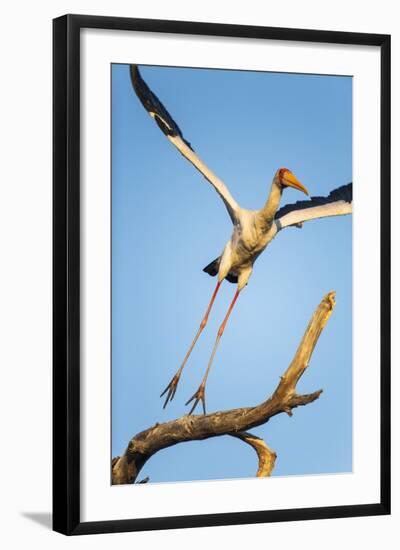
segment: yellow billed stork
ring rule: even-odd
[[[193,412],[201,400],[205,414],[205,386],[219,343],[232,310],[241,291],[247,284],[252,273],[254,262],[282,229],[291,226],[301,227],[302,223],[313,219],[348,214],[352,213],[352,183],[345,185],[334,190],[326,197],[315,197],[279,208],[283,191],[289,186],[308,195],[308,191],[288,168],[279,168],[274,175],[267,201],[260,210],[249,210],[241,207],[233,197],[227,187],[203,162],[183,135],[179,127],[161,102],[144,81],[136,65],[130,65],[130,73],[133,87],[140,101],[161,130],[182,155],[196,167],[222,198],[233,224],[233,233],[218,257],[203,269],[209,275],[218,277],[218,281],[197,332],[179,368],[161,395],[167,394],[164,403],[164,407],[174,398],[182,372],[193,349],[206,324],[221,284],[224,279],[237,285],[236,292],[217,334],[214,346],[204,375],[199,387],[186,404],[193,402],[189,415]]]

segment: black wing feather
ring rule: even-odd
[[[324,197],[315,196],[308,200],[301,201],[297,201],[296,203],[286,205],[281,208],[277,211],[275,215],[275,219],[279,219],[290,212],[303,209],[335,202],[342,200],[351,204],[352,200],[352,183],[349,183],[331,191],[328,196]]]
[[[203,272],[205,272],[209,274],[209,275],[213,277],[217,275],[219,270],[220,261],[221,257],[218,257],[209,264],[204,268],[203,267]],[[225,278],[231,283],[236,284],[238,281],[238,276],[235,274],[230,272]]]
[[[147,111],[155,115],[155,120],[159,127],[165,135],[175,136],[179,136],[193,152],[191,144],[184,138],[178,125],[158,98],[150,89],[141,76],[137,65],[130,65],[130,73],[132,84],[139,99]]]

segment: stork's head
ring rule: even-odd
[[[300,191],[301,191],[307,195],[309,195],[308,190],[301,184],[293,173],[289,169],[285,168],[280,168],[275,175],[275,179],[278,185],[283,189],[287,187],[291,187]]]

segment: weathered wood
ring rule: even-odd
[[[250,445],[256,452],[258,458],[259,464],[258,471],[257,469],[256,477],[269,477],[273,470],[277,456],[275,452],[270,449],[263,439],[247,432],[240,432],[236,434],[229,434],[240,439]]]
[[[202,415],[186,415],[174,420],[153,426],[135,435],[130,441],[122,457],[115,457],[112,462],[112,484],[134,483],[142,467],[158,451],[186,441],[202,440],[223,435],[232,435],[246,442],[256,450],[259,460],[258,476],[269,476],[273,468],[276,456],[260,438],[244,432],[265,423],[274,416],[283,412],[292,415],[292,409],[315,401],[323,391],[321,389],[310,394],[300,395],[296,393],[296,385],[308,366],[314,349],[320,335],[330,316],[335,305],[335,292],[330,292],[323,298],[312,317],[291,363],[281,378],[279,383],[272,396],[257,406],[234,409]]]

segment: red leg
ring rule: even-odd
[[[206,371],[199,387],[195,393],[186,403],[187,406],[194,399],[194,403],[189,413],[192,414],[200,400],[202,402],[203,410],[204,414],[206,414],[205,403],[205,386],[219,343],[226,326],[228,320],[240,292],[239,288],[236,292],[225,317],[218,331],[216,339],[208,365]]]
[[[209,315],[222,282],[220,280],[217,284],[207,308],[206,312],[201,322],[197,332],[190,346],[180,367],[168,385],[165,389],[160,396],[161,397],[168,391],[166,399],[164,403],[163,408],[165,408],[169,401],[170,401],[174,398],[179,380],[182,372],[193,349],[200,335],[207,323]]]

